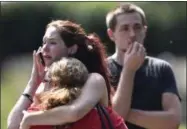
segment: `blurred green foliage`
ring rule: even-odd
[[[88,33],[96,32],[101,38],[105,45],[106,45],[108,54],[114,53],[114,45],[109,39],[106,33],[105,17],[108,11],[113,8],[117,5],[124,2],[1,2],[1,27],[0,31],[1,47],[1,58],[0,62],[8,56],[25,53],[26,52],[31,52],[35,49],[37,49],[42,42],[42,38],[44,33],[46,24],[54,19],[67,19],[75,21],[83,26]],[[139,5],[143,8],[146,14],[148,22],[148,30],[147,37],[145,43],[148,53],[156,55],[164,51],[169,51],[177,55],[185,55],[187,46],[186,29],[187,31],[186,22],[186,2],[133,2]],[[8,113],[18,98],[27,82],[30,72],[28,69],[31,68],[32,62],[21,62],[23,63],[27,63],[28,68],[16,68],[15,72],[6,71],[2,78],[1,97],[1,129],[6,129],[6,121]],[[185,129],[182,125],[180,129]],[[16,86],[15,90],[12,89]]]
[[[47,23],[54,19],[68,19],[76,22],[82,24],[82,25],[88,33],[95,32],[100,36],[102,40],[105,44],[107,48],[108,53],[113,53],[115,48],[113,43],[109,39],[106,33],[105,17],[108,11],[113,8],[117,5],[124,2],[2,2],[1,13],[2,13],[1,20],[1,27],[0,32],[1,36],[1,53],[2,59],[10,55],[15,54],[19,54],[25,52],[29,52],[41,45],[42,39],[45,29]],[[186,2],[133,2],[135,3],[143,8],[146,14],[148,22],[148,31],[146,40],[145,45],[149,54],[157,54],[164,51],[169,51],[175,54],[180,55],[185,55],[187,46],[186,41],[186,29],[187,31],[186,22]]]

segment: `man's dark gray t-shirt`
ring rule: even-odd
[[[132,97],[131,108],[135,109],[139,109],[149,111],[157,111],[162,110],[162,101],[161,103],[162,98],[162,94],[166,92],[170,92],[175,94],[179,97],[178,89],[177,91],[176,81],[172,70],[170,64],[163,60],[151,57],[146,57],[146,58],[143,64],[137,71],[135,75],[134,86]],[[108,57],[107,61],[109,69],[110,77],[110,81],[113,87],[116,89],[119,81],[120,75],[122,70],[122,66],[117,63],[112,57]],[[127,122],[126,123],[129,129],[145,129],[143,128]],[[125,105],[125,100],[124,103]]]

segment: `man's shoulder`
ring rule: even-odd
[[[113,56],[109,56],[107,59],[107,63],[109,71],[111,75],[118,75],[121,71],[122,70],[122,66],[121,66],[114,60]]]
[[[145,60],[145,63],[143,64],[142,69],[146,71],[146,73],[148,73],[153,76],[157,76],[157,77],[164,73],[165,72],[169,69],[172,69],[170,64],[166,61],[162,59],[154,57],[148,56],[147,56]]]
[[[107,61],[108,69],[110,80],[110,82],[112,86],[116,86],[118,84],[121,71],[122,67],[123,66],[118,65],[115,61],[113,57],[114,56],[110,56],[106,59]]]
[[[113,60],[112,56],[110,56],[106,58],[107,63],[109,63],[113,62]]]
[[[146,59],[149,65],[158,67],[169,66],[170,68],[170,63],[162,59],[150,56],[147,56]]]
[[[112,56],[108,56],[110,57],[107,57],[106,61],[109,68],[116,66],[116,64]]]

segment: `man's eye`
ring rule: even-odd
[[[127,27],[123,27],[119,30],[124,31],[128,31],[130,29]]]
[[[54,44],[53,45],[58,43],[54,42],[50,42],[50,44]]]
[[[129,30],[128,27],[124,27],[124,30],[127,31]]]
[[[139,25],[138,25],[133,28],[136,30],[140,30],[142,27]]]

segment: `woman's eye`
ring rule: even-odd
[[[50,81],[46,79],[45,79],[42,79],[44,80],[42,81],[46,83]]]
[[[42,45],[45,45],[46,43],[47,42],[43,42]]]

